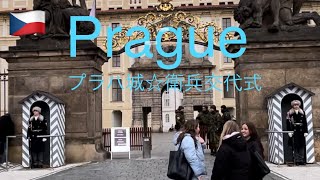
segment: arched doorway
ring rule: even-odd
[[[288,130],[287,127],[287,122],[286,118],[287,114],[286,114],[291,108],[291,102],[294,100],[299,100],[301,103],[301,107],[303,110],[303,102],[300,96],[296,94],[289,94],[285,96],[284,96],[281,102],[282,116],[282,126],[284,131]],[[291,145],[288,144],[290,144],[288,134],[284,134],[283,137],[284,158],[284,162],[287,163],[293,163],[293,150]]]
[[[174,127],[176,123],[175,116],[175,111],[179,106],[183,105],[183,92],[179,90],[181,89],[178,87],[174,87],[169,84],[163,87],[161,92],[162,106],[162,118],[163,132],[168,132],[170,128],[172,128]]]
[[[119,110],[115,110],[117,111],[113,111],[112,116],[113,116],[112,119],[112,127],[122,127],[122,112]]]

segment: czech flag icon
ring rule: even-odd
[[[33,11],[21,13],[10,13],[10,35],[17,36],[21,36],[33,34],[37,33],[41,34],[45,34],[45,12],[43,11],[35,10],[37,11]]]

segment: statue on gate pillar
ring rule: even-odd
[[[289,141],[291,140],[293,148],[293,155],[294,161],[296,165],[304,165],[306,164],[305,159],[305,146],[306,148],[305,138],[308,134],[306,116],[304,111],[300,108],[301,103],[299,100],[295,100],[291,102],[291,104],[292,108],[287,112],[287,129],[290,131],[294,131],[293,133],[289,133],[289,137],[290,137]]]
[[[295,26],[299,26],[302,28],[307,25],[308,20],[312,20],[315,22],[316,26],[320,26],[320,18],[319,14],[315,11],[310,13],[301,13],[299,12],[303,4],[307,0],[240,0],[238,7],[234,11],[234,18],[240,25],[240,29],[257,28],[267,28],[269,32],[274,33],[280,31],[291,31],[289,27]]]

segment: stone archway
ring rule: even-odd
[[[194,105],[211,104],[213,103],[213,95],[212,91],[204,91],[210,87],[210,84],[205,83],[205,77],[211,75],[211,71],[215,66],[207,59],[196,58],[190,55],[189,51],[184,51],[183,56],[183,60],[178,68],[170,71],[165,70],[158,67],[156,61],[161,56],[156,56],[152,59],[142,58],[137,59],[133,65],[128,69],[132,72],[132,77],[136,77],[140,74],[143,75],[143,80],[148,80],[153,79],[154,75],[156,75],[157,81],[152,81],[152,87],[158,87],[151,90],[132,91],[133,117],[133,125],[138,126],[142,124],[143,116],[143,107],[151,107],[151,127],[154,132],[162,132],[163,130],[162,99],[162,89],[169,84],[175,84],[174,82],[170,81],[171,75],[180,75],[181,81],[175,82],[180,88],[180,82],[181,82],[181,87],[183,94],[183,104],[185,111],[186,119],[194,119]],[[199,74],[199,78],[201,81],[201,92],[197,91],[194,87],[190,88],[186,86],[190,83],[188,77],[188,75]],[[153,50],[152,53],[156,54],[155,48],[150,48]]]
[[[141,43],[136,43],[129,47],[131,50],[143,46],[150,50],[153,58],[139,57],[134,59],[134,63],[128,70],[132,72],[132,77],[143,74],[143,80],[152,79],[154,73],[163,81],[168,73],[175,74],[181,74],[185,75],[183,82],[184,84],[188,83],[188,74],[200,74],[204,88],[208,89],[209,84],[205,84],[205,76],[213,75],[211,71],[215,66],[209,61],[207,56],[200,58],[194,58],[189,51],[189,47],[185,45],[189,42],[189,28],[194,28],[193,49],[202,46],[211,50],[220,50],[219,43],[221,34],[223,30],[214,22],[201,22],[201,18],[189,14],[181,11],[174,11],[173,5],[169,2],[161,2],[156,12],[151,12],[138,18],[136,24],[149,32],[148,39],[142,31],[135,31],[129,36],[124,36],[132,27],[122,27],[120,32],[113,34],[112,39],[107,39],[105,46],[109,55],[118,55],[125,52],[125,47],[128,42],[134,40],[140,40]],[[132,110],[133,126],[141,126],[144,118],[144,109],[151,107],[151,125],[154,132],[162,131],[162,106],[161,89],[164,85],[158,84],[159,91],[153,89],[150,91],[132,91]],[[213,95],[212,91],[195,92],[193,88],[190,92],[183,92],[184,101],[183,104],[185,111],[186,119],[194,119],[194,102],[202,102],[200,104],[213,104]],[[162,57],[151,43],[156,42],[161,43],[163,51],[167,53],[172,52],[174,46],[182,46],[182,58],[179,66],[168,71],[158,67],[157,60],[161,60],[165,65],[174,64],[177,58],[173,57]],[[182,34],[177,35],[173,32],[164,29],[170,27],[175,29],[182,28]],[[234,39],[234,33],[229,33],[224,37],[227,39]],[[164,43],[171,43],[166,50]],[[158,34],[162,34],[160,42],[158,39]],[[110,41],[112,41],[112,50],[108,49],[110,46]],[[213,27],[212,31],[208,30]],[[162,32],[165,30],[164,35]],[[177,42],[183,42],[178,44]],[[176,43],[175,45],[171,44]]]

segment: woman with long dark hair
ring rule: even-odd
[[[257,151],[261,156],[264,160],[264,153],[263,155],[264,150],[260,139],[258,135],[257,131],[254,124],[251,122],[245,122],[247,123],[243,123],[242,126],[241,132],[243,136],[247,141],[247,145],[248,149],[250,152],[254,152]],[[262,178],[259,178],[255,172],[256,172],[255,168],[255,164],[252,164],[250,170],[250,180],[262,180]]]
[[[185,156],[193,171],[194,175],[192,179],[193,180],[200,180],[204,177],[203,176],[207,174],[205,165],[204,152],[201,143],[203,140],[199,135],[200,130],[199,125],[199,123],[195,120],[187,120],[185,124],[183,132],[181,132],[177,139],[176,148],[177,151],[181,142],[181,147],[180,147],[184,153]]]

